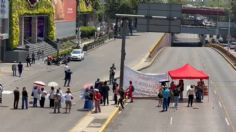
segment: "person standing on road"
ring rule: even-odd
[[[57,109],[57,113],[60,113],[60,109],[61,97],[60,91],[57,89],[57,91],[55,95],[54,96],[54,112],[55,114]]]
[[[188,108],[190,105],[192,107],[194,96],[194,86],[192,85],[191,84],[190,89],[189,88],[187,92],[188,98],[188,106],[187,104]]]
[[[49,106],[50,108],[54,107],[54,98],[55,92],[54,87],[51,87],[51,90],[49,94],[49,101],[50,99]]]
[[[47,93],[44,88],[41,88],[41,92],[40,90],[41,94],[40,105],[40,107],[44,108],[45,100],[45,99],[47,95]]]
[[[70,114],[71,109],[73,96],[72,95],[70,90],[69,89],[66,93],[65,98],[65,105],[66,103],[65,113],[69,112]]]
[[[110,73],[109,80],[109,84],[112,84],[114,80],[115,76],[115,71],[116,69],[115,64],[111,64],[113,65],[110,67]]]
[[[118,103],[118,97],[117,97],[119,93],[119,86],[116,82],[115,87],[114,91],[113,89],[114,97],[114,105],[117,105]]]
[[[21,62],[20,63],[19,61],[18,68],[19,77],[21,77],[23,69],[23,66]]]
[[[103,99],[103,103],[105,107],[107,101],[107,105],[109,105],[109,91],[110,89],[108,85],[107,86],[107,81],[105,81],[103,86],[102,87]]]
[[[174,106],[176,110],[178,106],[180,92],[179,88],[177,88],[173,90],[174,102]]]
[[[26,58],[27,67],[31,66],[31,61],[29,55],[29,53]]]
[[[65,72],[69,70],[70,68],[68,64],[66,63],[65,62],[64,70]]]
[[[119,88],[119,91],[118,89],[120,97],[118,101],[118,107],[120,103],[122,109],[124,109],[124,101],[125,93],[123,89]]]
[[[179,85],[178,83],[177,88],[181,89],[180,90],[180,100],[182,101],[183,100],[183,96],[184,86],[184,82],[181,78],[181,80],[179,80]]]
[[[22,95],[22,109],[26,108],[27,110],[28,108],[28,93],[25,86],[24,88],[23,86]]]
[[[16,89],[14,91],[14,109],[18,109],[18,105],[20,96],[19,88],[17,86]]]
[[[31,58],[32,56],[32,64],[35,64],[35,53],[33,51]]]
[[[44,61],[44,56],[45,58],[44,53],[44,49],[43,51],[42,49],[41,54],[42,61]]]
[[[64,87],[67,87],[65,86],[70,87],[71,75],[72,73],[70,69],[69,68],[66,72],[65,70],[65,78]],[[67,85],[66,86],[66,84],[67,84]]]
[[[15,61],[12,65],[12,68],[13,76],[16,76],[17,64],[16,66]]]
[[[158,90],[158,103],[157,107],[161,107],[163,103],[163,92],[164,86],[162,84]]]
[[[37,57],[39,61],[40,59],[40,57],[41,53],[40,48],[37,52]]]
[[[163,111],[162,109],[163,112],[168,110],[168,100],[170,96],[170,92],[169,87],[168,89],[165,85],[164,87],[163,94]]]
[[[94,98],[95,102],[95,113],[98,113],[99,112],[100,114],[101,110],[100,105],[100,101],[102,97],[98,89],[95,89],[95,94]]]
[[[97,80],[95,82],[94,88],[96,89],[100,89],[101,85],[100,79],[98,77]]]
[[[2,96],[3,88],[2,84],[0,84],[0,103],[2,103]]]
[[[36,85],[33,90],[33,95],[32,93],[33,97],[33,107],[37,107],[38,101],[40,98],[40,90]]]
[[[129,80],[129,86],[127,90],[130,100],[131,99],[130,103],[133,103],[133,97],[134,87],[131,80],[130,82]]]

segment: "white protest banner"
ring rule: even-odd
[[[135,71],[130,68],[126,66],[125,65],[124,72],[124,89],[128,88],[129,86],[129,81],[132,81],[135,89],[133,95],[135,97],[157,97],[157,89],[160,85],[160,81],[167,80],[168,80],[168,76],[166,73],[160,74],[152,74],[142,73],[138,71]]]

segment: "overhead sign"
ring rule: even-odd
[[[181,22],[180,18],[182,17],[182,12],[181,14],[182,9],[182,5],[178,4],[165,4],[161,3],[163,4],[140,4],[138,7],[138,15],[143,15],[146,17],[142,18],[138,18],[137,25],[137,30],[140,32],[158,32],[173,33],[177,33],[181,32]]]
[[[130,68],[126,66],[125,65],[124,72],[124,89],[128,88],[129,86],[129,81],[132,81],[133,83],[134,89],[135,87],[134,94],[133,92],[134,97],[157,97],[157,87],[158,89],[160,85],[160,81],[164,80],[168,80],[168,76],[166,73],[160,74],[149,74],[143,73],[136,71],[135,71]]]

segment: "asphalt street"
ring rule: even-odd
[[[117,39],[106,44],[94,50],[90,51],[86,53],[85,60],[80,62],[73,62],[69,64],[69,65],[73,72],[72,76],[71,89],[75,97],[73,103],[72,110],[71,114],[52,114],[52,109],[46,108],[31,108],[28,110],[12,110],[13,102],[13,95],[9,94],[3,95],[3,104],[0,105],[0,127],[1,125],[0,132],[42,132],[40,131],[49,132],[63,132],[67,131],[73,127],[87,112],[81,111],[80,110],[83,106],[83,101],[79,97],[80,91],[85,83],[93,83],[97,77],[103,78],[108,76],[109,72],[109,68],[113,62],[119,70],[120,60],[121,40]],[[51,81],[56,81],[63,87],[64,78],[64,66],[47,66],[40,63],[33,66],[29,68],[25,68],[25,70],[32,71],[26,75],[23,74],[23,78],[13,78],[10,73],[4,76],[4,82],[3,82],[5,90],[13,90],[17,85],[21,88],[26,85],[30,97],[31,91],[34,81],[38,80],[43,81],[47,83]],[[136,33],[135,36],[129,37],[127,38],[126,55],[126,65],[132,66],[139,62],[145,55],[149,50],[149,49],[161,36],[161,34],[155,33]],[[48,100],[46,100],[46,106],[48,106]],[[64,92],[67,88],[62,87]],[[48,86],[45,90],[49,91]],[[21,100],[19,105],[21,108]],[[61,110],[64,112],[64,109]]]
[[[121,132],[125,130],[127,132],[154,132],[184,132],[182,131],[190,132],[235,132],[236,120],[236,106],[235,102],[236,98],[236,80],[235,82],[236,72],[225,60],[222,56],[212,49],[204,47],[198,47],[194,48],[188,47],[169,47],[162,52],[151,67],[143,71],[147,73],[163,73],[180,67],[187,63],[191,64],[198,69],[203,70],[210,75],[210,93],[209,99],[205,96],[203,103],[195,103],[192,108],[187,107],[187,103],[181,103],[178,111],[171,107],[168,112],[159,112],[163,109],[156,107],[158,100],[135,100],[133,104],[128,104],[124,111],[123,110],[113,122],[107,130],[107,132]],[[185,85],[196,84],[196,81],[185,81]]]

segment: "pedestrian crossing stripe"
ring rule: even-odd
[[[7,90],[3,90],[2,94],[4,94],[8,95],[13,93],[13,91]]]

